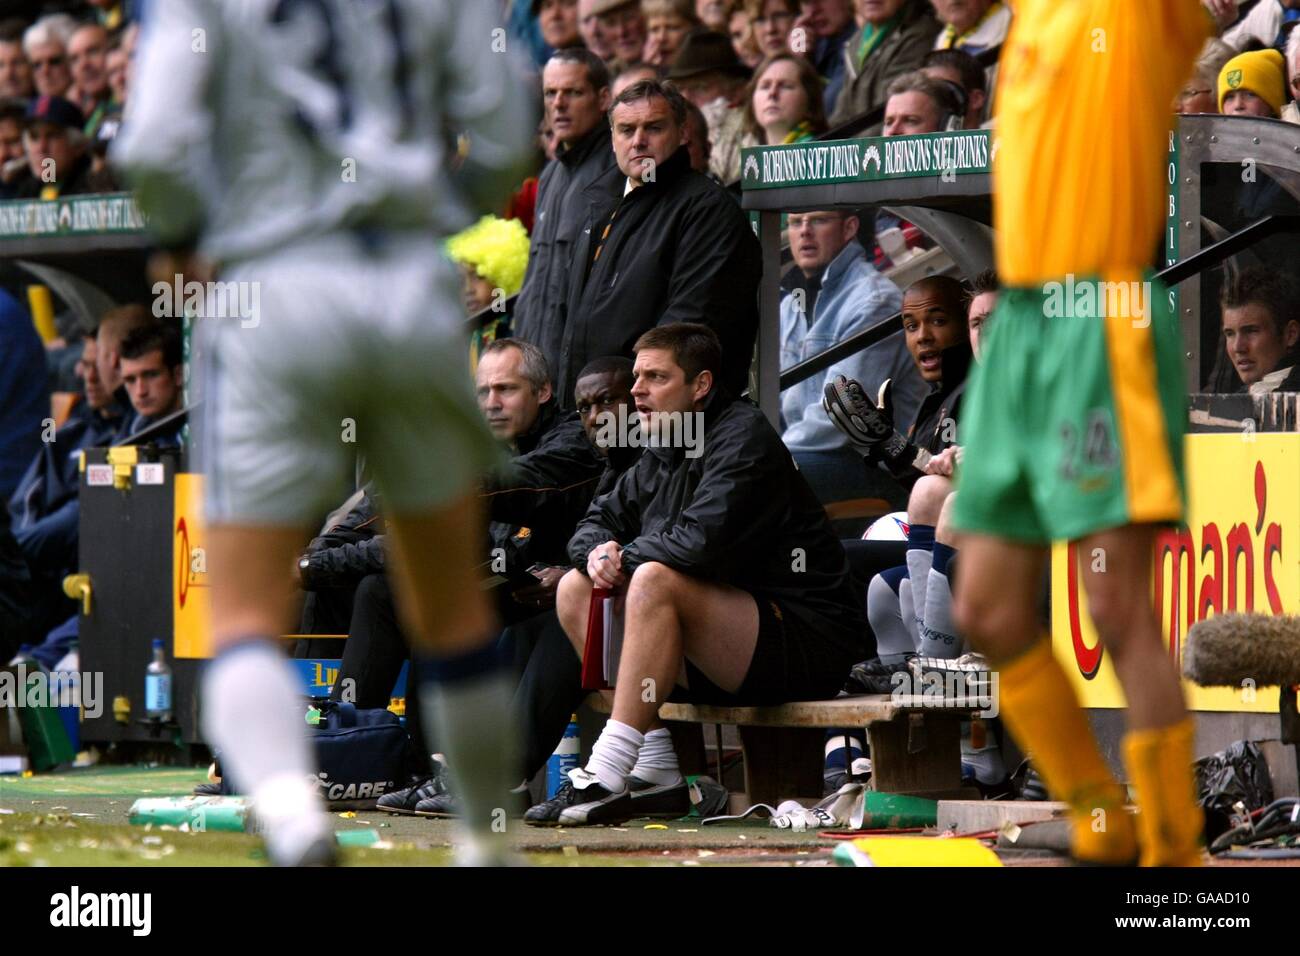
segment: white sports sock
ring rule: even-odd
[[[914,618],[910,625],[915,636],[920,634],[921,620],[925,611],[928,580],[933,558],[932,549],[913,548],[906,551],[906,563],[908,567],[908,579],[911,583],[911,594]]]
[[[913,597],[912,583],[910,578],[903,578],[899,583],[899,590],[898,594],[900,609],[900,616],[903,624],[907,629],[912,641],[913,649],[919,648],[919,632]]]
[[[912,635],[905,623],[901,608],[900,595],[893,590],[882,576],[877,574],[870,581],[867,594],[867,616],[876,639],[877,655],[884,663],[899,663],[916,650],[916,645]],[[906,581],[900,581],[900,589]]]
[[[607,722],[592,750],[591,757],[585,769],[597,777],[601,785],[611,792],[619,792],[625,788],[627,778],[636,764],[638,756],[646,738],[634,728],[611,718]]]
[[[1008,775],[1002,758],[1000,745],[995,735],[986,723],[983,735],[984,740],[983,745],[977,748],[972,744],[972,721],[963,721],[961,729],[961,763],[972,768],[978,781],[989,786],[1005,780]]]
[[[312,784],[315,768],[304,719],[305,707],[298,702],[303,689],[291,664],[270,641],[255,641],[226,649],[207,665],[202,681],[202,724],[204,738],[220,755],[223,771],[238,788],[253,799],[255,811],[274,861],[292,859],[316,838],[329,832],[330,825],[317,789]]]
[[[952,597],[949,580],[945,573],[932,568],[929,575],[923,619],[920,635],[919,651],[922,656],[949,659],[961,656],[965,650],[963,638],[958,634],[952,612]]]
[[[674,747],[670,731],[665,727],[652,730],[646,733],[634,766],[631,771],[631,775],[650,783],[662,786],[674,785],[683,781]]]

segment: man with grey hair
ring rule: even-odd
[[[949,80],[932,77],[920,69],[897,76],[889,85],[884,118],[883,136],[892,136],[939,132],[947,128],[962,128],[967,110],[967,97],[963,89]]]
[[[572,395],[578,372],[592,359],[605,355],[631,356],[634,342],[652,327],[683,321],[704,323],[717,334],[723,345],[722,382],[737,395],[745,386],[758,324],[757,291],[761,269],[759,245],[742,210],[722,187],[693,168],[685,139],[686,101],[673,85],[648,80],[629,87],[614,102],[610,115],[617,169],[611,169],[585,190],[581,201],[590,210],[589,227],[575,251],[556,383],[562,402]]]
[[[32,69],[33,79],[37,96],[68,97],[73,81],[67,55],[67,44],[78,23],[67,14],[53,14],[36,21],[23,35],[23,50]]]

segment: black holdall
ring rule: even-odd
[[[313,701],[314,706],[320,710],[320,722],[308,726],[308,737],[313,747],[317,772],[317,785],[330,810],[373,810],[379,797],[408,785],[413,770],[408,735],[398,716],[383,708],[357,709],[353,703],[330,701]],[[237,792],[238,783],[223,775],[220,791],[227,794]]]

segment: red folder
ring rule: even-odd
[[[584,690],[604,690],[612,687],[605,679],[604,670],[605,644],[604,609],[605,600],[615,594],[613,590],[594,586],[591,595],[582,663],[581,685]]]

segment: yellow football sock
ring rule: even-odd
[[[1124,806],[1125,795],[1102,759],[1074,690],[1052,651],[1050,641],[1042,640],[1021,656],[999,666],[1000,713],[1016,740],[1027,751],[1053,797],[1069,804],[1072,821],[1072,854],[1079,862],[1128,866],[1137,860],[1138,850],[1134,825]]]
[[[1203,813],[1196,799],[1192,768],[1194,728],[1191,717],[1169,727],[1130,731],[1123,740],[1124,761],[1135,789],[1140,810],[1137,823],[1142,845],[1141,866],[1199,866],[1201,862],[1200,842],[1203,829]]]

